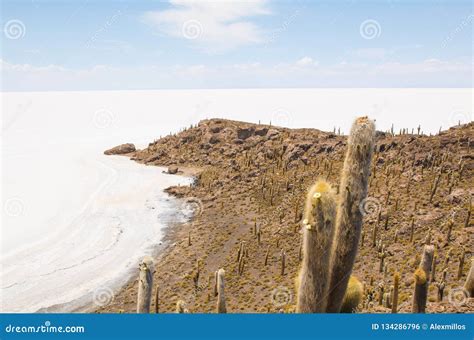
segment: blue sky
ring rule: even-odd
[[[273,87],[472,87],[473,10],[471,1],[267,1],[263,0],[245,1],[91,1],[3,0],[1,18],[3,31],[1,49],[2,89],[7,91],[54,90],[114,90],[168,88],[244,88]]]

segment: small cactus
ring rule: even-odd
[[[464,288],[468,293],[471,298],[474,298],[474,258],[472,259],[471,260],[471,264],[470,269],[465,282],[464,287]]]
[[[270,250],[270,246],[269,244],[266,251],[264,265],[266,266],[268,263],[269,256]]]
[[[446,285],[445,281],[441,281],[436,283],[437,290],[437,294],[438,302],[441,302],[443,299],[444,294],[444,290]]]
[[[393,293],[392,304],[391,309],[392,307],[392,313],[397,313],[398,311],[398,302],[399,290],[399,286],[400,276],[398,272],[395,272],[394,277]]]
[[[413,216],[411,220],[410,233],[410,243],[414,244],[414,225],[415,225],[414,221],[414,217]]]
[[[224,279],[225,272],[222,268],[217,271],[217,297],[218,295],[217,304],[217,313],[227,313],[226,306],[225,294],[224,289],[225,288]]]
[[[433,198],[436,193],[441,177],[441,172],[440,172],[435,179],[435,180],[432,186],[429,202],[431,203]]]
[[[470,197],[468,208],[467,210],[467,214],[464,227],[466,228],[469,227],[471,215],[472,207],[472,198]]]
[[[281,276],[284,276],[285,272],[286,258],[286,254],[284,250],[282,250],[280,255],[281,263]]]
[[[465,257],[465,250],[463,249],[461,253],[458,258],[459,258],[459,264],[458,268],[457,279],[460,280],[462,276],[463,272],[464,263]]]
[[[157,284],[155,295],[155,313],[158,314],[159,312],[159,305],[160,307],[159,300],[159,287]]]
[[[138,293],[137,300],[137,313],[150,313],[150,308],[152,295],[153,279],[153,262],[152,257],[146,256],[139,265]]]

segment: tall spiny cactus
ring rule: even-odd
[[[413,313],[425,313],[428,290],[429,281],[431,268],[434,255],[434,245],[425,245],[422,257],[419,268],[415,272],[415,288],[413,297],[412,310]]]
[[[217,292],[218,296],[217,301],[217,313],[225,313],[227,312],[226,307],[226,303],[224,289],[224,276],[225,272],[222,268],[217,271]]]
[[[152,257],[146,256],[139,265],[138,295],[137,300],[137,313],[150,313],[150,308],[152,295],[153,279],[153,262]]]
[[[329,312],[340,312],[344,296],[355,259],[362,227],[362,214],[359,208],[361,202],[366,198],[370,168],[375,139],[375,124],[366,117],[357,118],[352,127],[348,141],[348,146],[345,158],[340,186],[340,196],[336,219],[335,233],[332,247],[331,266],[330,289],[327,310]]]
[[[335,193],[327,182],[323,181],[318,181],[308,192],[304,214],[303,249],[303,254],[302,267],[299,276],[299,285],[297,303],[297,312],[302,313],[317,313],[325,312],[327,303],[329,277],[330,253],[334,229],[336,209]]]

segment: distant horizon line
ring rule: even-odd
[[[466,87],[458,86],[460,87],[234,87],[212,88],[155,88],[133,89],[106,89],[80,90],[63,90],[59,89],[51,90],[6,90],[0,89],[0,93],[11,93],[37,93],[60,92],[74,93],[97,92],[142,92],[149,91],[147,92],[156,91],[215,91],[238,90],[314,90],[386,90],[391,89],[404,90],[402,89],[411,90],[437,90],[435,89],[444,90],[457,89],[474,90],[474,86]]]

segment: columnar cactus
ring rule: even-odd
[[[422,257],[419,268],[415,272],[415,287],[412,306],[412,311],[415,313],[425,313],[428,290],[429,280],[434,254],[434,245],[425,245]]]
[[[285,273],[286,259],[286,254],[284,250],[281,250],[280,258],[281,262],[281,275],[282,277]]]
[[[469,294],[472,299],[474,296],[474,259],[471,259],[471,264],[470,269],[465,282],[464,288]]]
[[[225,272],[222,268],[217,271],[217,292],[218,296],[217,301],[217,313],[225,313],[227,312],[226,307],[226,303],[224,289],[224,278]]]
[[[326,311],[330,274],[329,268],[330,262],[330,252],[333,236],[336,211],[336,205],[335,194],[330,185],[324,181],[318,181],[308,192],[304,214],[303,247],[303,257],[301,270],[299,276],[299,285],[297,301],[297,312],[302,313],[320,313]]]
[[[157,284],[156,288],[155,297],[155,313],[158,314],[159,312],[159,305],[160,307],[159,298],[159,287]]]
[[[362,228],[362,214],[360,210],[360,205],[367,195],[368,183],[372,156],[375,140],[375,124],[366,117],[356,119],[352,127],[348,141],[348,147],[345,158],[340,186],[340,198],[337,211],[335,232],[331,257],[331,269],[330,290],[327,309],[328,312],[340,312],[342,303],[357,252],[359,240]]]
[[[392,313],[397,313],[398,311],[398,302],[399,290],[399,286],[400,276],[398,272],[395,272],[394,277],[394,283],[393,287],[394,287],[393,291],[392,308]]]
[[[414,273],[415,285],[414,293],[413,297],[412,310],[413,313],[424,313],[425,311],[428,291],[427,286],[427,276],[425,272],[422,268],[418,268]]]
[[[464,263],[465,257],[465,251],[464,248],[459,256],[459,264],[458,268],[457,279],[460,280],[462,276],[463,272]]]
[[[137,313],[150,313],[150,308],[152,295],[153,279],[153,262],[152,257],[146,256],[139,265],[138,293],[137,302]]]

